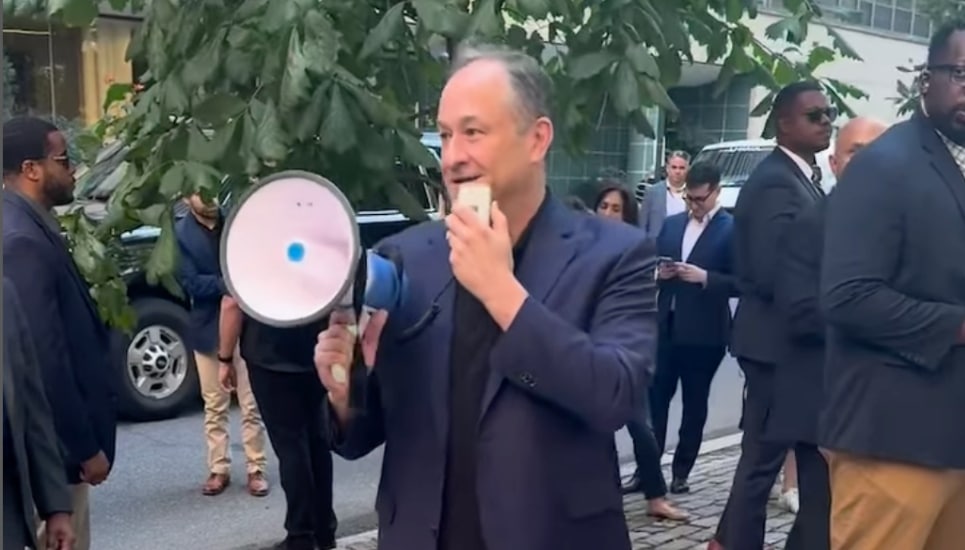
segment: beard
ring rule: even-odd
[[[63,206],[74,202],[73,189],[73,184],[64,184],[51,181],[46,181],[43,187],[44,195],[52,206]]]

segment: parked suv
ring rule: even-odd
[[[757,139],[721,142],[705,146],[694,159],[695,163],[701,161],[710,161],[716,164],[722,173],[720,202],[723,208],[730,210],[734,208],[741,188],[759,162],[774,150],[776,142],[772,140]],[[822,185],[827,192],[835,183],[835,179],[830,167],[829,158],[833,151],[833,147],[818,154],[815,159],[822,172]]]
[[[163,287],[148,284],[142,266],[151,252],[160,232],[160,228],[144,226],[123,234],[120,239],[119,263],[128,288],[128,298],[137,315],[137,324],[130,337],[116,332],[111,346],[117,368],[119,410],[125,418],[139,421],[167,419],[198,403],[200,399],[199,383],[193,355],[185,344],[185,333],[188,328],[188,303],[166,291]],[[75,206],[81,206],[92,219],[102,219],[107,210],[107,202],[123,178],[127,148],[121,142],[105,147],[91,167],[78,170]],[[368,248],[385,237],[400,231],[415,223],[385,201],[375,201],[360,206],[357,216],[362,243]],[[436,215],[438,195],[430,182],[439,180],[438,167],[419,167],[411,169],[400,169],[400,178],[430,216]],[[439,146],[434,134],[426,134],[422,141],[438,160]],[[187,206],[179,203],[175,208],[175,217],[187,215]],[[222,201],[230,202],[230,196],[222,196]]]

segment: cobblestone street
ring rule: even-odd
[[[674,503],[691,515],[690,521],[684,523],[658,522],[646,516],[646,503],[642,496],[629,496],[624,503],[634,550],[705,550],[714,530],[727,498],[740,447],[732,447],[701,456],[690,480],[692,491],[689,495],[674,496]],[[767,550],[781,550],[794,516],[779,509],[772,502],[769,506],[769,516],[765,540]],[[337,550],[377,550],[377,545],[373,535],[367,540],[351,537],[350,542],[339,546]]]

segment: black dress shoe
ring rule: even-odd
[[[684,494],[690,492],[690,487],[686,479],[673,479],[670,485],[669,491],[673,494]]]
[[[639,492],[642,492],[642,488],[641,483],[639,478],[635,473],[622,484],[622,493],[627,494]]]
[[[310,537],[298,537],[288,536],[272,548],[272,550],[316,550],[315,541]]]

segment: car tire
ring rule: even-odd
[[[113,352],[120,377],[117,390],[119,412],[122,418],[135,421],[149,421],[173,418],[200,400],[199,380],[193,355],[184,343],[189,324],[188,311],[180,305],[171,301],[153,297],[136,299],[131,303],[137,314],[138,324],[130,336],[118,333],[114,335]]]

